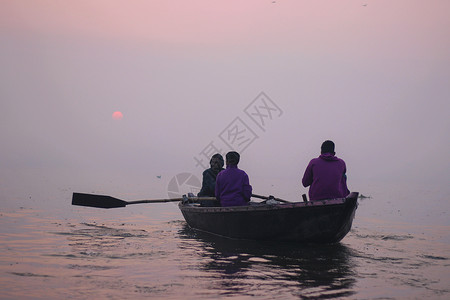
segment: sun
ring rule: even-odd
[[[124,117],[123,116],[122,112],[118,111],[116,111],[112,114],[112,118],[115,120],[120,120]]]

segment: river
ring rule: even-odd
[[[189,229],[175,203],[130,205],[124,208],[106,209],[72,206],[70,202],[74,187],[58,187],[42,189],[40,193],[31,194],[32,185],[19,189],[9,189],[3,184],[0,218],[0,299],[139,299],[143,298],[186,299],[220,299],[224,298],[257,299],[448,299],[450,295],[450,226],[448,218],[448,199],[441,191],[425,190],[421,194],[373,188],[369,193],[373,198],[360,199],[351,232],[339,243],[334,245],[300,245],[296,244],[231,240],[197,232]],[[426,204],[433,195],[433,205]],[[128,199],[133,200],[134,195],[130,194]]]

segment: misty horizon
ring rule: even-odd
[[[0,182],[21,185],[21,173],[65,174],[72,183],[89,188],[96,175],[109,172],[121,178],[144,175],[151,184],[164,186],[177,173],[188,172],[200,178],[203,168],[195,160],[212,141],[221,142],[222,153],[232,150],[219,136],[237,117],[258,136],[241,153],[240,167],[246,171],[255,185],[269,191],[271,182],[281,184],[287,194],[297,194],[302,189],[300,179],[309,160],[319,155],[321,143],[328,138],[336,142],[336,155],[346,161],[350,188],[365,189],[372,184],[395,183],[428,186],[448,192],[450,160],[446,157],[450,150],[449,133],[450,58],[449,23],[446,13],[450,7],[444,0],[427,3],[419,1],[377,1],[364,6],[358,1],[343,3],[310,3],[282,1],[219,2],[215,4],[199,1],[174,5],[140,1],[129,4],[96,2],[87,4],[72,2],[69,10],[65,3],[42,4],[38,1],[24,5],[13,0],[1,3],[0,57],[1,137]],[[276,115],[261,129],[244,111],[263,92],[283,113]],[[124,114],[122,119],[111,118],[115,110]]]

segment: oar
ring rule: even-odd
[[[285,200],[277,198],[276,198],[272,196],[266,197],[268,196],[263,196],[255,194],[253,194],[250,196],[257,198],[268,200],[272,199],[278,201],[286,203],[292,203],[289,201]]]
[[[115,198],[109,196],[81,193],[73,193],[72,201],[72,205],[86,206],[90,207],[105,208],[113,208],[124,207],[127,205],[145,203],[154,203],[177,202],[183,200],[183,198],[161,199],[146,200],[126,201]],[[188,197],[189,200],[195,202],[199,200],[217,200],[213,197]]]

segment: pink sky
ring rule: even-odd
[[[387,54],[385,47],[403,47],[407,44],[414,44],[413,52],[430,49],[425,47],[431,43],[435,46],[434,50],[442,55],[449,43],[447,13],[450,7],[449,1],[343,1],[276,1],[206,1],[103,1],[3,1],[1,10],[2,28],[8,32],[25,33],[39,35],[84,37],[94,39],[115,39],[129,43],[164,43],[187,46],[228,47],[257,44],[266,47],[279,47],[299,50],[304,49],[314,49],[317,45],[328,46],[343,51],[350,46],[366,51],[371,44]]]
[[[284,145],[286,159],[279,171],[294,178],[316,151],[323,138],[335,138],[357,174],[369,176],[368,166],[373,166],[381,179],[386,172],[381,166],[365,160],[367,152],[392,165],[394,177],[406,170],[421,169],[430,166],[429,157],[441,157],[450,150],[447,136],[442,133],[450,130],[445,112],[448,107],[450,58],[450,1],[282,1],[109,1],[15,1],[1,1],[0,10],[1,71],[2,110],[7,112],[1,121],[0,137],[5,142],[8,161],[19,161],[21,156],[40,157],[37,151],[29,152],[24,146],[30,138],[44,154],[49,153],[48,161],[80,161],[98,151],[92,160],[104,158],[102,147],[114,150],[129,163],[132,158],[146,157],[147,167],[168,168],[166,159],[157,157],[171,154],[180,160],[171,166],[193,166],[192,157],[229,124],[248,103],[263,90],[286,111],[280,122],[260,139],[249,156],[254,157],[254,166],[264,169],[258,162],[272,154],[271,145]],[[444,174],[449,162],[434,160],[429,173]],[[206,129],[197,114],[215,115],[216,122]],[[96,142],[101,136],[99,148],[75,148],[85,140]],[[117,109],[124,113],[123,121],[110,125],[111,115]],[[123,135],[122,149],[116,143],[118,131]],[[336,126],[333,119],[354,116]],[[127,145],[141,145],[131,148],[139,153],[130,156]],[[316,127],[318,115],[326,119]],[[180,143],[189,144],[182,151],[177,147]],[[82,142],[69,137],[69,131]],[[295,167],[289,162],[299,161]]]

